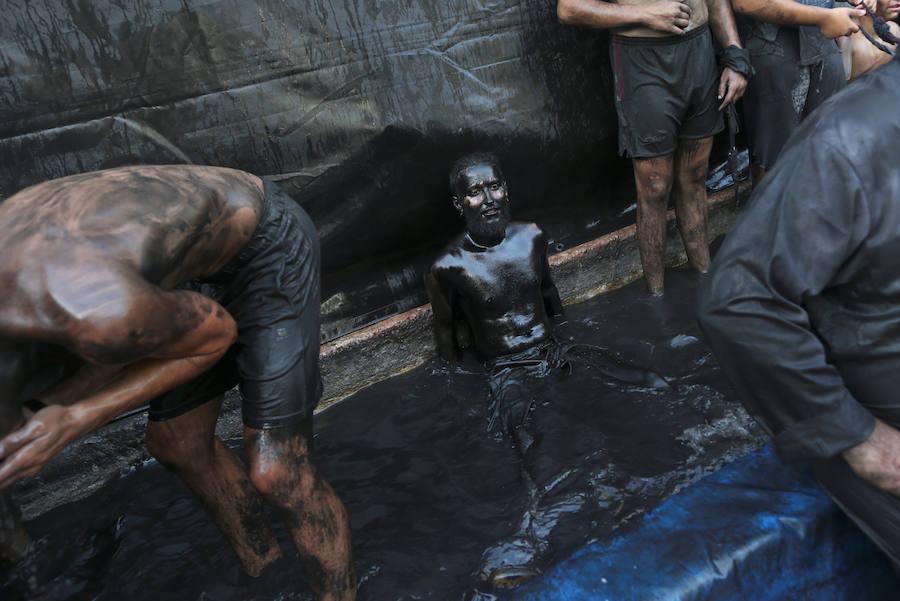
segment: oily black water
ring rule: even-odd
[[[473,359],[454,366],[436,358],[410,372],[368,388],[317,416],[316,464],[346,504],[351,516],[360,599],[373,601],[429,599],[461,601],[502,599],[507,592],[492,589],[478,578],[487,566],[516,559],[517,541],[528,541],[536,564],[547,568],[590,541],[627,533],[629,525],[667,496],[760,444],[764,436],[734,400],[695,323],[693,306],[699,277],[689,271],[667,271],[665,299],[654,299],[643,293],[643,282],[566,309],[566,321],[556,327],[557,339],[576,346],[570,351],[570,369],[559,370],[537,383],[530,428],[536,439],[523,460],[507,436],[487,433],[487,378]],[[183,484],[155,462],[147,462],[87,499],[56,508],[27,524],[36,542],[23,563],[0,575],[0,598],[7,600],[287,601],[311,598],[284,528],[278,523],[278,537],[287,556],[255,580],[245,576],[234,553]],[[611,381],[592,363],[593,345],[607,348],[626,361],[657,371],[671,384],[670,389],[640,388]]]

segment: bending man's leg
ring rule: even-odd
[[[708,272],[710,262],[707,234],[707,224],[708,204],[705,184],[708,173],[708,161],[713,142],[713,137],[697,139],[682,139],[675,155],[675,182],[673,192],[678,226],[685,248],[689,264],[700,273]]]
[[[661,295],[663,291],[665,258],[666,224],[666,211],[673,178],[673,154],[656,157],[632,159],[637,191],[637,210],[636,225],[638,242],[643,272],[649,292],[655,295]]]
[[[247,469],[240,461],[214,434],[222,396],[215,399],[174,418],[163,421],[149,421],[146,447],[157,460],[181,477],[198,498],[238,555],[246,571],[256,577],[265,566],[281,557],[281,550],[264,515],[264,505],[262,499],[251,484]]]
[[[304,564],[305,573],[319,600],[351,601],[356,597],[356,585],[348,513],[335,492],[317,471],[311,460],[311,423],[306,421],[271,429],[262,430],[245,427],[244,436],[252,483],[271,504],[280,509]]]

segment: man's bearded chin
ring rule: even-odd
[[[500,211],[499,215],[490,220],[477,216],[467,222],[467,228],[472,239],[478,243],[491,246],[500,243],[505,237],[507,227],[511,220],[511,213],[508,205],[499,206]]]

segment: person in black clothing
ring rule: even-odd
[[[896,59],[830,98],[800,126],[726,238],[700,294],[699,320],[711,346],[748,410],[770,431],[780,456],[787,462],[810,461],[819,481],[839,505],[898,566],[900,559],[900,403],[896,398],[900,380],[900,173],[891,160],[900,131],[900,112],[883,109],[900,99],[900,63]]]
[[[830,96],[844,87],[846,80],[839,50],[833,38],[852,34],[860,28],[857,19],[866,14],[863,8],[835,7],[835,0],[733,0],[732,4],[741,39],[750,55],[756,75],[748,86],[742,104],[748,142],[754,169],[754,177],[757,182],[772,168],[784,145],[801,121]],[[874,0],[864,0],[871,10],[875,8]]]

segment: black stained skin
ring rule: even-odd
[[[264,198],[263,182],[252,174],[225,168],[177,165],[124,167],[52,180],[21,191],[0,204],[0,289],[5,291],[0,313],[0,391],[0,461],[0,489],[35,473],[69,443],[127,411],[203,373],[222,357],[236,337],[237,324],[225,309],[207,296],[175,288],[188,280],[213,275],[235,257],[255,232]],[[260,512],[264,499],[296,522],[308,523],[312,516],[323,516],[311,526],[291,529],[292,537],[305,561],[322,567],[310,577],[319,599],[354,599],[355,589],[346,509],[308,461],[309,432],[300,424],[286,426],[277,433],[246,428],[250,466],[245,466],[213,434],[221,398],[212,400],[174,419],[150,423],[146,445],[161,462],[182,477],[208,510],[252,576],[281,556],[280,548]],[[53,389],[48,406],[27,419],[22,409],[24,385],[39,369],[42,359],[24,351],[30,342],[64,350],[86,366]],[[18,540],[14,526],[0,532],[0,546]],[[15,524],[6,511],[0,524]]]

